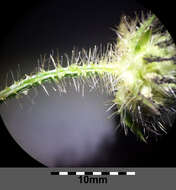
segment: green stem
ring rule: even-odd
[[[100,75],[104,73],[116,73],[116,67],[118,67],[114,64],[86,64],[82,66],[76,65],[77,64],[73,64],[69,66],[64,68],[60,66],[55,69],[47,71],[44,70],[31,76],[27,76],[27,74],[25,79],[19,81],[15,81],[11,86],[7,87],[3,90],[0,93],[0,103],[4,102],[5,100],[9,98],[25,92],[27,91],[32,87],[34,87],[43,84],[44,82],[52,80],[57,81],[61,80],[66,77],[70,77],[71,78],[76,77],[80,77],[82,76],[87,77],[91,75],[99,74]]]

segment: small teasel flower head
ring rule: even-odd
[[[131,20],[125,16],[122,17],[121,22],[117,29],[117,42],[114,54],[117,58],[118,66],[118,71],[116,87],[117,91],[115,97],[114,102],[117,106],[118,110],[117,112],[120,116],[121,124],[125,129],[126,134],[129,129],[140,137],[144,141],[152,135],[150,134],[161,135],[167,132],[167,128],[172,125],[171,117],[176,111],[174,107],[175,102],[176,74],[176,48],[169,33],[164,27],[156,16],[152,14],[147,14],[146,19],[144,15],[142,19],[138,18]]]

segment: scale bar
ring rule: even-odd
[[[101,175],[108,176],[115,176],[120,175],[135,176],[136,174],[136,172],[134,171],[126,171],[128,172],[120,171],[119,172],[115,171],[111,172],[103,171],[104,172],[96,171],[91,172],[85,171],[86,172],[82,171],[74,172],[68,171],[70,172],[63,171],[59,172],[55,171],[50,172],[51,175],[58,175],[62,176],[69,175],[76,175],[78,176],[83,175],[84,177],[84,175],[88,176],[86,175],[101,176]]]

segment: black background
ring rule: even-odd
[[[169,134],[158,143],[150,144],[139,143],[134,136],[124,137],[122,138],[123,142],[123,147],[115,146],[108,152],[109,160],[107,163],[99,162],[99,160],[95,160],[95,164],[90,167],[102,166],[107,167],[170,167],[176,167],[176,154],[174,154],[175,150],[176,128],[173,127]],[[61,36],[66,31],[65,35],[71,36],[72,32],[84,30],[90,30],[86,32],[93,35],[91,28],[85,26],[91,26],[96,30],[93,32],[99,32],[99,29],[96,29],[97,22],[101,22],[102,33],[95,36],[93,36],[93,41],[89,40],[83,42],[83,44],[76,42],[82,40],[81,31],[76,38],[67,40],[73,40],[73,44],[77,44],[77,47],[82,46],[89,46],[92,42],[98,45],[104,37],[104,43],[113,40],[109,36],[113,35],[111,30],[108,34],[103,30],[103,28],[109,27],[109,22],[113,27],[114,21],[110,22],[111,17],[116,9],[118,10],[118,6],[122,1],[88,1],[70,1],[57,1],[60,7],[58,11],[62,16],[62,14],[66,15],[65,20],[62,21],[63,31],[59,32]],[[8,36],[10,31],[15,27],[18,22],[24,20],[31,12],[42,4],[47,6],[48,2],[52,2],[52,0],[48,1],[31,1],[25,0],[27,1],[7,1],[1,4],[0,17],[0,25],[1,29],[0,42],[1,49],[0,56],[3,57],[3,44]],[[18,146],[9,134],[1,118],[0,119],[0,167],[46,167],[33,159]],[[175,7],[174,1],[162,1],[158,2],[150,1],[137,1],[140,3],[146,8],[153,11],[157,15],[159,16],[162,22],[170,32],[174,40],[176,40],[175,11],[172,7]],[[78,29],[74,29],[71,25],[74,21],[73,13],[80,17],[83,13],[85,21],[83,26],[79,26],[79,22],[75,27]],[[44,31],[44,35],[41,39],[41,43],[51,43],[50,45],[53,49],[58,48],[52,44],[52,37],[51,42],[44,37],[51,31]],[[121,157],[124,158],[124,163],[117,163],[116,158],[120,155],[115,154],[121,150]],[[59,46],[63,48],[63,52],[68,50],[64,46],[64,40],[58,39],[61,42]],[[47,49],[42,49],[42,51],[38,52],[40,47],[36,47],[36,55],[48,51]],[[90,23],[90,16],[94,17],[95,15],[99,17],[95,21]],[[33,36],[29,35],[29,42]],[[47,17],[49,17],[48,13]]]

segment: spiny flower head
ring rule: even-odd
[[[174,112],[175,92],[174,94],[176,78],[176,48],[169,33],[165,29],[163,32],[163,27],[155,15],[148,15],[146,19],[144,19],[140,22],[139,18],[127,21],[126,16],[122,17],[121,22],[117,29],[117,33],[118,37],[114,52],[114,64],[117,64],[117,77],[116,90],[117,90],[114,101],[118,108],[117,114],[120,114],[121,120],[121,126],[122,124],[125,128],[126,133],[128,126],[133,132],[137,134],[145,141],[144,136],[148,137],[150,133],[154,133],[158,135],[166,131],[167,125],[169,125],[169,117],[170,112]],[[168,119],[164,121],[167,114]]]

